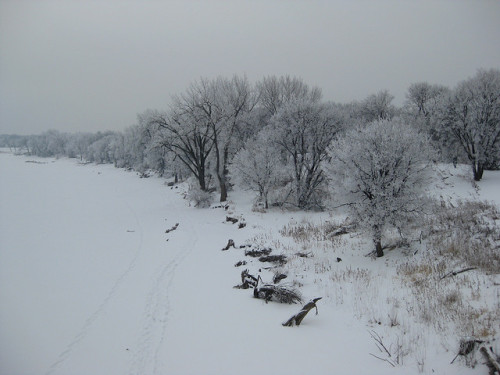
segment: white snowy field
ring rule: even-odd
[[[389,321],[396,305],[391,297],[401,287],[395,284],[394,265],[407,257],[397,250],[376,261],[366,257],[361,249],[353,249],[348,240],[335,252],[302,244],[304,251],[314,251],[314,260],[298,259],[283,268],[301,282],[304,301],[314,297],[324,297],[318,302],[319,316],[311,311],[300,327],[282,327],[281,323],[299,310],[300,306],[265,302],[252,297],[251,291],[236,289],[242,269],[234,266],[237,261],[247,260],[249,269],[256,274],[261,266],[244,255],[241,249],[221,250],[230,238],[238,245],[252,242],[275,247],[281,252],[294,251],[279,234],[280,229],[291,223],[318,222],[328,219],[328,214],[269,212],[251,212],[251,199],[247,193],[234,192],[229,210],[192,208],[182,196],[182,187],[170,188],[159,178],[140,179],[136,173],[117,169],[109,165],[81,165],[75,160],[58,160],[16,156],[3,151],[0,158],[0,374],[141,374],[389,374],[394,373],[487,374],[486,368],[481,363],[471,370],[460,360],[450,364],[458,348],[458,336],[437,334],[423,325],[414,324],[401,314],[398,334],[391,337]],[[487,172],[478,190],[462,178],[448,178],[441,188],[443,196],[451,198],[456,195],[500,201],[498,189],[500,174]],[[388,346],[404,341],[409,353],[394,366],[374,356],[383,357],[369,333],[378,333]],[[245,219],[247,226],[242,229],[224,221],[227,214]],[[367,290],[373,290],[372,282],[377,282],[376,295],[370,295],[355,281],[359,278],[367,282]],[[346,283],[336,279],[340,271],[353,277]],[[268,281],[272,273],[262,270],[262,278]],[[364,280],[364,271],[373,273],[373,278]],[[343,262],[333,262],[339,255]],[[177,229],[167,233],[177,223]]]

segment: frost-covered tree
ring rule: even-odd
[[[68,135],[68,140],[65,146],[65,153],[67,157],[74,158],[79,158],[82,162],[86,157],[89,146],[94,142],[95,135],[88,133],[77,133]]]
[[[402,111],[402,115],[404,119],[418,129],[428,134],[434,146],[439,152],[440,159],[446,162],[458,159],[455,145],[449,142],[451,139],[442,140],[444,134],[439,131],[439,126],[436,127],[437,122],[435,121],[437,113],[444,98],[449,94],[450,90],[445,86],[423,82],[418,82],[410,85],[406,94],[406,99]]]
[[[289,165],[293,182],[291,188],[294,204],[301,209],[320,206],[321,199],[320,194],[324,184],[325,178],[322,165],[327,158],[326,150],[330,142],[342,128],[343,124],[342,112],[340,107],[332,104],[324,104],[308,99],[301,99],[296,101],[292,101],[282,106],[275,115],[271,118],[270,123],[265,130],[276,146],[284,155]]]
[[[370,95],[358,104],[359,108],[359,114],[363,121],[367,123],[377,120],[383,120],[390,119],[395,116],[396,112],[396,107],[392,103],[394,96],[390,94],[388,90],[382,90],[375,94]]]
[[[251,113],[255,106],[256,100],[254,93],[246,77],[233,76],[230,80],[220,77],[212,81],[201,80],[197,87],[197,94],[195,107],[206,122],[210,124],[212,132],[214,167],[214,171],[219,184],[220,202],[226,201],[228,192],[227,179],[229,162],[242,143],[245,134],[244,127],[250,127]]]
[[[488,70],[479,70],[475,76],[460,83],[444,101],[437,117],[444,140],[448,138],[458,143],[470,162],[472,168],[474,180],[477,181],[481,180],[485,168],[490,168],[500,163],[500,70],[492,69]]]
[[[419,82],[411,84],[406,95],[405,111],[415,117],[420,117],[429,118],[434,111],[439,103],[441,97],[449,92],[449,89],[445,86],[434,84],[430,84],[426,82]]]
[[[115,158],[114,157],[114,150],[113,145],[116,140],[120,135],[119,133],[111,132],[104,133],[96,133],[96,139],[89,147],[87,154],[88,161],[100,164],[109,163],[113,163]]]
[[[68,140],[68,134],[64,133],[54,130],[50,130],[38,135],[30,136],[28,143],[28,146],[32,154],[43,157],[60,156],[65,155],[65,146]]]
[[[264,110],[267,119],[276,114],[281,107],[287,103],[294,102],[301,100],[306,100],[312,102],[320,102],[322,95],[321,90],[317,87],[309,87],[302,79],[295,77],[291,77],[287,75],[278,77],[274,76],[265,77],[256,85],[259,96],[259,104]]]
[[[424,208],[426,200],[423,189],[427,182],[431,151],[427,137],[399,119],[374,121],[366,126],[356,127],[334,141],[328,149],[331,160],[327,169],[334,195],[347,199],[351,213],[372,235],[377,257],[383,256],[382,237],[385,228],[390,225],[401,229],[410,218],[420,214]]]
[[[257,192],[260,200],[264,203],[266,210],[269,206],[269,198],[270,192],[276,189],[283,184],[286,174],[284,170],[284,165],[281,161],[282,156],[279,150],[271,143],[266,135],[263,131],[254,139],[248,140],[245,145],[235,156],[230,167],[231,176],[240,187]]]

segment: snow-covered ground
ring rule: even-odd
[[[265,213],[252,211],[251,197],[246,192],[233,192],[229,208],[195,209],[183,197],[183,187],[168,187],[162,178],[140,179],[136,173],[117,169],[109,165],[81,165],[75,160],[58,160],[16,156],[3,152],[0,158],[0,374],[7,374],[253,374],[388,374],[395,373],[480,374],[488,371],[482,364],[471,370],[458,360],[450,365],[457,349],[459,336],[436,333],[424,325],[407,321],[396,298],[400,289],[394,270],[408,256],[399,251],[389,252],[384,259],[374,260],[365,256],[362,237],[352,236],[328,247],[318,243],[297,243],[280,233],[284,227],[333,220],[328,213],[282,212],[278,210]],[[301,289],[305,302],[312,297],[324,297],[318,302],[319,316],[311,311],[300,327],[284,328],[281,324],[301,307],[254,299],[250,290],[233,289],[240,281],[241,267],[234,266],[237,261],[246,260],[246,267],[269,282],[272,275],[256,260],[245,257],[242,248],[220,251],[232,238],[237,246],[249,243],[270,246],[292,259],[283,268]],[[500,173],[487,172],[483,181],[476,188],[464,177],[469,170],[443,168],[444,180],[438,193],[446,200],[459,196],[500,201]],[[394,368],[384,358],[370,334],[379,334],[391,352],[402,354]],[[227,215],[243,218],[248,225],[241,229],[225,220]],[[296,251],[313,252],[313,258],[292,257]],[[397,322],[397,333],[391,336],[391,322]]]

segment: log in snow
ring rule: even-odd
[[[440,280],[451,276],[455,276],[461,273],[469,271],[474,270],[477,268],[475,267],[470,267],[457,271],[452,271],[448,273],[443,276],[442,276]]]
[[[485,347],[483,345],[480,349],[480,351],[486,359],[488,368],[490,369],[489,372],[490,375],[500,374],[500,366],[497,359],[495,359],[491,352]]]
[[[303,307],[298,313],[292,316],[289,320],[282,324],[284,326],[288,326],[290,327],[295,325],[298,326],[300,325],[302,321],[308,313],[312,308],[316,308],[316,315],[318,314],[318,310],[317,307],[316,302],[322,299],[322,297],[319,297],[314,299],[310,301],[305,305]]]

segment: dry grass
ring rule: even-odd
[[[433,252],[454,263],[460,263],[472,267],[477,267],[489,273],[500,273],[500,228],[498,224],[500,213],[496,207],[486,202],[471,201],[464,201],[455,206],[436,206],[434,215],[428,220],[426,229],[429,246]]]
[[[492,340],[499,334],[500,308],[500,291],[494,287],[494,275],[500,274],[500,230],[498,226],[500,215],[495,206],[482,202],[461,202],[454,206],[436,207],[434,212],[423,226],[416,224],[413,230],[418,238],[389,262],[387,268],[381,267],[379,259],[373,269],[368,262],[362,267],[354,267],[345,262],[338,264],[335,257],[340,256],[352,259],[351,252],[364,253],[371,245],[370,241],[356,233],[353,224],[346,221],[324,221],[317,224],[304,220],[300,223],[292,222],[282,227],[278,234],[268,233],[261,235],[257,242],[263,245],[268,244],[287,255],[289,262],[277,270],[288,274],[295,286],[314,286],[315,291],[339,306],[349,309],[356,318],[363,320],[378,331],[384,332],[390,346],[397,349],[397,353],[412,356],[420,372],[424,370],[427,353],[425,343],[428,337],[425,329],[436,332],[442,340],[457,343],[461,337],[469,336],[484,340]],[[477,269],[444,278],[442,276],[471,266]],[[348,228],[348,235],[338,235],[343,228]],[[455,351],[455,346],[442,343],[451,351]]]

